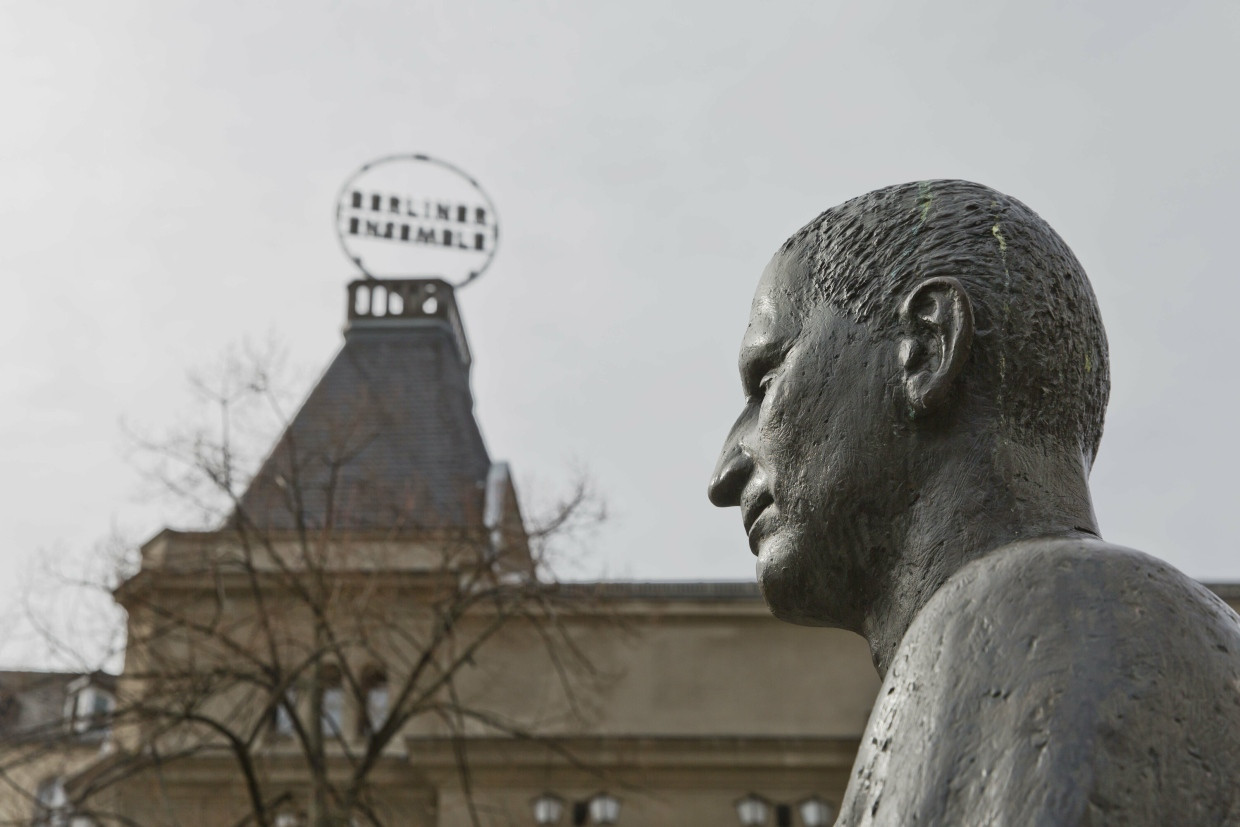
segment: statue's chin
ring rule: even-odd
[[[773,615],[780,620],[800,625],[813,626],[846,627],[838,608],[838,596],[829,593],[821,572],[814,571],[806,559],[807,555],[797,554],[796,549],[771,537],[761,548],[756,565],[757,580],[761,594]]]

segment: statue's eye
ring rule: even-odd
[[[770,386],[777,376],[777,371],[774,369],[770,369],[763,374],[757,383],[753,397],[753,401],[760,401],[764,399],[769,390]]]
[[[783,361],[782,354],[776,352],[758,353],[752,358],[743,362],[741,367],[742,385],[750,402],[757,402],[763,398],[771,382],[778,376],[779,368]]]

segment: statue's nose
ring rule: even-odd
[[[748,452],[743,450],[736,439],[729,439],[722,451],[708,487],[708,497],[715,506],[722,507],[739,506],[741,494],[753,469],[752,460]]]

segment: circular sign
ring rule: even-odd
[[[338,197],[336,223],[338,238],[347,256],[370,278],[440,277],[460,288],[477,277],[489,266],[499,242],[499,221],[493,203],[475,180],[453,165],[422,154],[393,155],[366,164],[347,180]]]

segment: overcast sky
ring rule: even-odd
[[[703,492],[719,446],[741,403],[735,355],[758,274],[780,242],[824,208],[882,185],[951,176],[983,182],[1024,200],[1060,231],[1090,272],[1110,337],[1114,392],[1092,485],[1104,537],[1158,554],[1200,579],[1240,580],[1234,525],[1240,491],[1240,445],[1235,435],[1240,386],[1232,375],[1240,290],[1233,248],[1240,187],[1240,6],[1233,2],[990,3],[474,2],[9,2],[0,7],[0,280],[0,447],[0,600],[15,592],[32,557],[84,554],[115,529],[142,540],[166,521],[164,506],[149,501],[127,456],[120,421],[166,430],[187,412],[186,371],[214,362],[230,344],[276,336],[311,379],[340,347],[345,285],[355,275],[333,235],[334,200],[341,183],[363,162],[396,152],[425,152],[450,160],[479,178],[501,211],[503,242],[491,270],[460,296],[475,358],[476,411],[493,458],[509,460],[527,489],[548,490],[577,462],[589,468],[614,512],[587,562],[589,572],[637,578],[748,578],[754,570],[736,511],[710,508]]]

